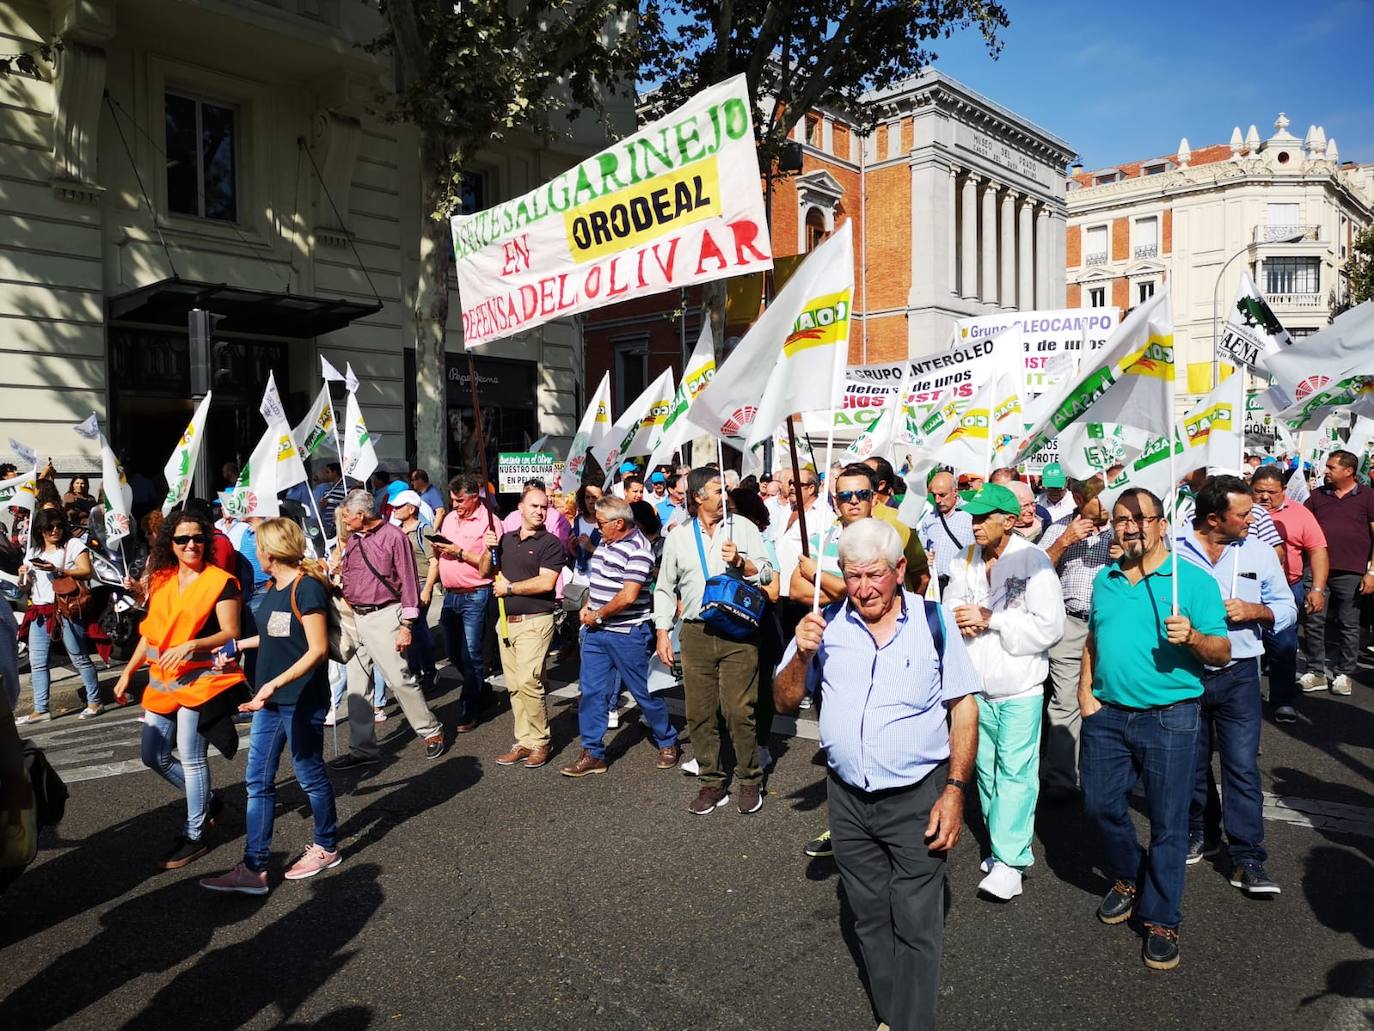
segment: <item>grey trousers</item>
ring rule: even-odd
[[[374,665],[380,669],[383,679],[398,701],[407,720],[417,736],[423,739],[442,732],[441,725],[429,708],[414,674],[410,672],[405,655],[396,651],[394,639],[400,624],[401,607],[398,603],[370,613],[356,615],[357,649],[347,664],[347,704],[349,724],[349,750],[353,755],[374,757],[378,754],[372,698]]]
[[[1081,718],[1078,703],[1078,689],[1082,655],[1088,632],[1088,621],[1068,615],[1065,620],[1063,638],[1049,650],[1049,678],[1047,696],[1047,726],[1041,775],[1045,788],[1074,790],[1078,788],[1078,767]]]
[[[832,773],[828,782],[829,819],[834,856],[852,913],[878,1017],[894,1031],[920,1031],[934,1027],[941,966],[944,923],[945,854],[930,852],[923,837],[931,808],[943,790],[949,766],[943,762],[914,787],[871,794],[847,786]]]
[[[1353,675],[1356,671],[1359,655],[1360,627],[1360,573],[1332,571],[1328,577],[1326,606],[1324,612],[1307,614],[1305,648],[1308,672]]]

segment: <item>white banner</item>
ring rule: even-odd
[[[706,89],[677,110],[528,193],[474,214],[451,218],[465,344],[469,348],[531,329],[552,320],[606,304],[773,267],[745,76],[739,75]]]
[[[1094,351],[1102,346],[1120,324],[1120,311],[1114,307],[1016,312],[963,319],[956,322],[956,345],[965,345],[987,339],[1010,327],[1019,327],[1023,337],[1025,377],[1024,395],[1028,398],[1047,392],[1064,378],[1068,371],[1056,374],[1046,367],[1059,354],[1077,354]]]

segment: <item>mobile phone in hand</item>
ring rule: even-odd
[[[434,543],[446,545],[451,545],[453,542],[443,535],[435,533],[426,535],[428,540]]]

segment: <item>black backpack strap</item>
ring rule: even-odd
[[[945,631],[942,610],[939,604],[923,598],[922,602],[924,607],[925,616],[937,654],[937,669],[943,682],[943,676],[945,649]]]

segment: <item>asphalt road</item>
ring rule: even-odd
[[[72,785],[67,817],[23,878],[0,899],[0,1028],[330,1027],[850,1029],[874,1027],[856,958],[845,937],[839,877],[829,860],[806,860],[799,848],[824,825],[823,776],[811,722],[773,741],[777,762],[762,812],[742,817],[731,807],[701,819],[685,812],[696,783],[677,771],[659,772],[632,714],[611,737],[611,773],[574,782],[556,771],[497,767],[491,758],[510,744],[510,711],[498,711],[438,762],[428,762],[398,714],[381,728],[387,764],[335,777],[344,863],[309,882],[281,883],[281,870],[310,839],[308,806],[283,763],[270,896],[219,896],[198,888],[196,878],[232,866],[242,851],[243,760],[212,759],[213,777],[231,802],[211,855],[178,872],[161,873],[154,864],[178,828],[185,804],[170,787],[137,764],[137,713],[118,709],[88,723],[64,717],[34,732]],[[1278,899],[1251,901],[1207,864],[1189,870],[1180,968],[1164,974],[1144,969],[1136,931],[1098,924],[1092,912],[1107,884],[1095,869],[1096,835],[1074,808],[1041,810],[1035,858],[1024,896],[1004,906],[977,899],[979,843],[968,833],[952,855],[940,1023],[950,1028],[1366,1028],[1374,1024],[1374,687],[1362,683],[1353,698],[1307,696],[1296,728],[1264,727],[1263,751],[1270,872],[1285,889]],[[576,756],[575,699],[551,703],[559,762]],[[437,708],[450,726],[456,713],[456,691],[442,690]]]

